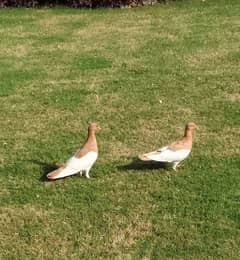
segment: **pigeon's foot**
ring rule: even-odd
[[[177,162],[179,163],[174,163],[173,166],[173,170],[176,171],[179,169],[184,167],[184,163]]]
[[[172,167],[174,171],[177,171],[178,166],[180,162],[174,162],[173,165],[173,167]]]
[[[181,163],[179,163],[176,168],[179,169],[179,168],[183,168],[184,167],[184,163],[179,164]]]
[[[90,168],[86,169],[86,178],[90,179],[88,178],[90,178],[89,174]]]

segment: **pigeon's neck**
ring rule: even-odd
[[[191,130],[187,129],[185,129],[184,138],[190,141],[192,141],[193,137],[193,132]]]
[[[87,139],[83,145],[79,148],[75,154],[76,157],[79,158],[80,158],[85,155],[90,151],[95,152],[97,153],[98,151],[97,142],[94,130],[88,129],[88,132]]]
[[[86,144],[89,150],[93,151],[98,152],[97,141],[95,133],[95,130],[93,130],[89,129],[88,132],[88,137],[87,142]]]
[[[95,131],[90,129],[88,131],[88,140],[91,139],[96,139]]]

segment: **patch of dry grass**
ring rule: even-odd
[[[1,193],[0,223],[2,227],[0,234],[0,258],[5,259],[176,259],[204,259],[208,257],[231,258],[238,257],[239,220],[238,216],[239,200],[239,121],[238,117],[239,91],[239,45],[238,22],[235,15],[240,5],[229,5],[222,0],[220,5],[218,1],[202,2],[197,1],[190,6],[182,2],[143,8],[103,10],[42,9],[2,10],[1,16],[0,73],[2,78],[0,88],[0,143],[0,183]],[[66,160],[85,139],[87,126],[90,121],[98,121],[102,128],[98,135],[100,155],[90,174],[93,178],[88,181],[78,176],[50,183],[42,181],[45,174],[53,168],[56,162]],[[193,120],[201,127],[195,134],[193,151],[177,174],[167,170],[144,167],[139,168],[133,163],[137,155],[158,148],[181,138],[185,123]]]

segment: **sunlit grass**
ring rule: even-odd
[[[49,9],[2,9],[0,16],[0,30],[1,34],[0,49],[0,163],[0,259],[207,259],[237,259],[239,255],[240,220],[239,215],[240,192],[239,157],[240,153],[239,58],[240,49],[239,18],[240,6],[237,0],[222,1],[178,1],[171,4],[129,9],[81,10],[59,8]],[[85,139],[87,124],[92,121],[97,121],[103,129],[98,135],[100,153],[98,161],[91,170],[92,179],[88,180],[76,176],[53,182],[44,181],[45,174],[54,168],[55,163],[66,160]],[[175,140],[182,135],[186,121],[194,121],[201,127],[196,133],[192,154],[177,173],[152,166],[148,168],[132,163],[139,153],[151,150]]]

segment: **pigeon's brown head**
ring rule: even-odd
[[[186,128],[187,130],[191,130],[191,131],[195,129],[198,129],[198,126],[193,122],[189,122],[188,124],[187,122]]]
[[[101,128],[97,123],[90,123],[88,128],[90,132],[91,131],[94,131],[95,132],[102,129]]]

